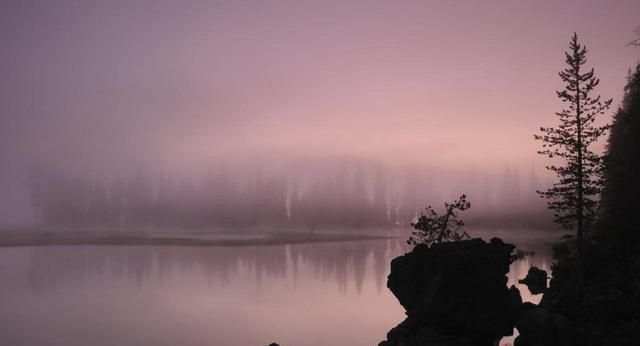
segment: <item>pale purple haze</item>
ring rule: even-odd
[[[531,137],[538,127],[556,124],[554,113],[562,108],[554,92],[563,86],[556,74],[563,66],[569,39],[574,31],[590,50],[589,61],[602,81],[597,92],[619,104],[628,69],[637,62],[640,51],[626,46],[639,22],[640,1],[164,1],[97,1],[85,0],[51,1],[2,0],[0,8],[0,225],[30,222],[29,196],[24,184],[28,168],[38,165],[89,175],[125,174],[142,168],[169,171],[203,171],[219,158],[260,158],[266,162],[288,158],[351,156],[380,161],[390,165],[426,165],[456,169],[491,170],[509,164],[527,171],[532,165],[541,171],[544,163],[534,154],[539,145]]]

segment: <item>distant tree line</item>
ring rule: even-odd
[[[356,170],[330,177],[324,177],[303,184],[281,175],[255,173],[251,175],[245,173],[241,176],[221,170],[209,174],[205,179],[193,180],[182,180],[160,176],[155,177],[139,174],[131,178],[103,179],[75,178],[43,171],[36,171],[31,175],[30,186],[34,208],[39,222],[46,225],[112,227],[217,227],[290,226],[307,229],[324,226],[367,227],[389,225],[408,216],[399,214],[401,209],[396,207],[393,213],[389,211],[385,182],[378,178],[368,188],[362,173]]]
[[[137,228],[212,228],[287,227],[309,231],[335,227],[358,228],[372,227],[409,226],[428,203],[439,203],[449,197],[446,193],[449,187],[432,185],[436,175],[445,176],[452,186],[461,187],[480,202],[478,208],[466,218],[470,223],[492,226],[504,220],[505,225],[525,222],[528,216],[532,225],[544,219],[544,205],[536,206],[529,194],[519,192],[539,188],[543,182],[532,172],[522,177],[518,170],[506,166],[503,172],[489,176],[470,171],[459,175],[431,170],[414,170],[398,171],[355,160],[343,160],[304,170],[288,167],[279,171],[269,171],[255,167],[235,167],[231,170],[227,164],[211,170],[206,175],[189,179],[157,174],[134,174],[128,177],[110,178],[94,178],[73,176],[45,169],[34,170],[29,181],[33,204],[39,224],[74,227]]]

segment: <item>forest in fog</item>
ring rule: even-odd
[[[379,228],[408,225],[429,203],[438,208],[445,199],[461,191],[467,191],[474,206],[468,216],[469,223],[481,226],[536,227],[547,225],[544,203],[532,192],[544,186],[544,178],[538,176],[534,170],[523,172],[507,165],[494,173],[470,169],[457,171],[425,167],[393,167],[375,161],[351,158],[293,161],[279,165],[254,163],[229,163],[214,165],[201,174],[187,177],[149,172],[139,172],[126,177],[94,178],[67,175],[44,169],[32,171],[28,185],[38,224],[50,226],[108,228],[120,227],[155,228],[287,228],[311,232],[318,228]]]

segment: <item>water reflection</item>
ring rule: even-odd
[[[377,344],[389,329],[404,319],[404,310],[386,288],[390,260],[408,249],[401,239],[233,248],[184,247],[83,246],[0,249],[0,324],[0,344],[17,345],[259,345],[276,340],[285,345],[324,345],[331,344],[366,345]],[[550,263],[545,245],[527,244],[520,247],[536,254],[513,264],[509,279],[511,285],[525,275],[531,264],[548,270]],[[535,301],[540,297],[531,297],[524,286],[519,286],[526,301]]]
[[[237,276],[251,277],[259,288],[262,280],[292,278],[294,284],[301,270],[309,270],[322,281],[335,283],[339,291],[345,295],[348,283],[354,283],[356,292],[361,292],[366,273],[369,269],[379,291],[385,288],[390,259],[406,251],[406,245],[398,239],[272,246],[240,247],[173,247],[95,246],[49,247],[31,248],[25,251],[29,252],[28,279],[31,290],[43,290],[59,285],[101,277],[118,280],[132,280],[138,287],[147,284],[160,285],[173,279],[174,274],[197,271],[212,285],[224,285]]]

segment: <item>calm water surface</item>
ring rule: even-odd
[[[60,345],[68,346],[103,345],[218,345],[223,346],[264,345],[275,340],[283,345],[375,345],[384,338],[387,331],[404,319],[404,310],[386,287],[390,259],[407,250],[402,241],[391,239],[334,243],[231,248],[203,247],[70,246],[9,248],[0,249],[0,345],[33,346]],[[512,284],[524,276],[531,264],[548,269],[551,263],[544,244],[521,245],[535,251],[535,255],[514,263],[508,279]],[[525,300],[537,301],[539,297],[530,297],[526,288],[520,288]]]

